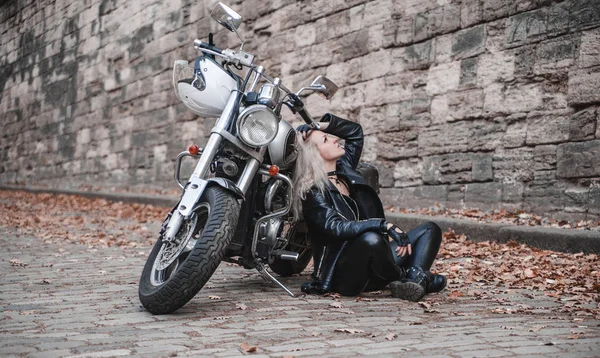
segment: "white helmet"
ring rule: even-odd
[[[188,61],[182,60],[176,60],[174,65],[173,74],[173,83],[176,95],[188,108],[198,115],[209,116],[219,116],[225,107],[231,92],[237,89],[237,81],[213,59],[205,56],[201,56],[196,59],[194,68],[190,67]]]

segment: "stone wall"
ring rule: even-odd
[[[325,74],[342,87],[329,103],[316,96],[307,99],[313,115],[330,111],[362,123],[367,136],[363,159],[379,165],[385,203],[419,208],[437,202],[456,207],[508,207],[578,219],[600,219],[600,0],[551,1],[547,0],[385,0],[237,1],[228,3],[246,18],[241,31],[248,42],[246,46],[273,75],[280,75],[288,87],[297,88],[319,74]],[[213,121],[196,117],[175,99],[171,85],[171,67],[174,59],[193,59],[196,54],[190,43],[197,37],[205,39],[209,31],[216,32],[215,42],[222,47],[239,45],[236,37],[211,21],[208,14],[216,1],[32,0],[9,0],[0,5],[0,132],[0,183],[20,183],[66,187],[85,185],[145,187],[172,187],[173,157],[193,142],[202,146]]]

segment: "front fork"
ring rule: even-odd
[[[192,155],[188,152],[183,152],[178,156],[175,177],[178,184],[183,189],[183,194],[179,203],[168,223],[163,240],[170,242],[173,241],[182,224],[185,219],[189,218],[207,185],[208,181],[204,179],[223,141],[223,135],[229,134],[226,130],[235,116],[235,112],[240,99],[241,93],[238,91],[232,91],[225,107],[221,115],[212,130],[209,139],[189,180],[187,186],[183,185],[179,179],[179,172],[181,159],[187,155]],[[237,184],[242,193],[245,193],[251,181],[259,167],[260,163],[256,158],[251,158],[248,162],[240,179]]]

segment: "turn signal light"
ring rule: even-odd
[[[268,170],[269,174],[272,176],[274,176],[278,174],[279,172],[279,167],[275,165],[271,165]]]
[[[197,155],[199,152],[199,147],[195,145],[192,145],[188,148],[188,152],[192,155]]]

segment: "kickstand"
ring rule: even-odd
[[[259,273],[263,279],[267,280],[265,281],[270,281],[276,284],[281,288],[287,292],[291,297],[296,297],[287,287],[280,282],[273,276],[270,274],[262,263],[263,262],[256,262],[256,268]]]

